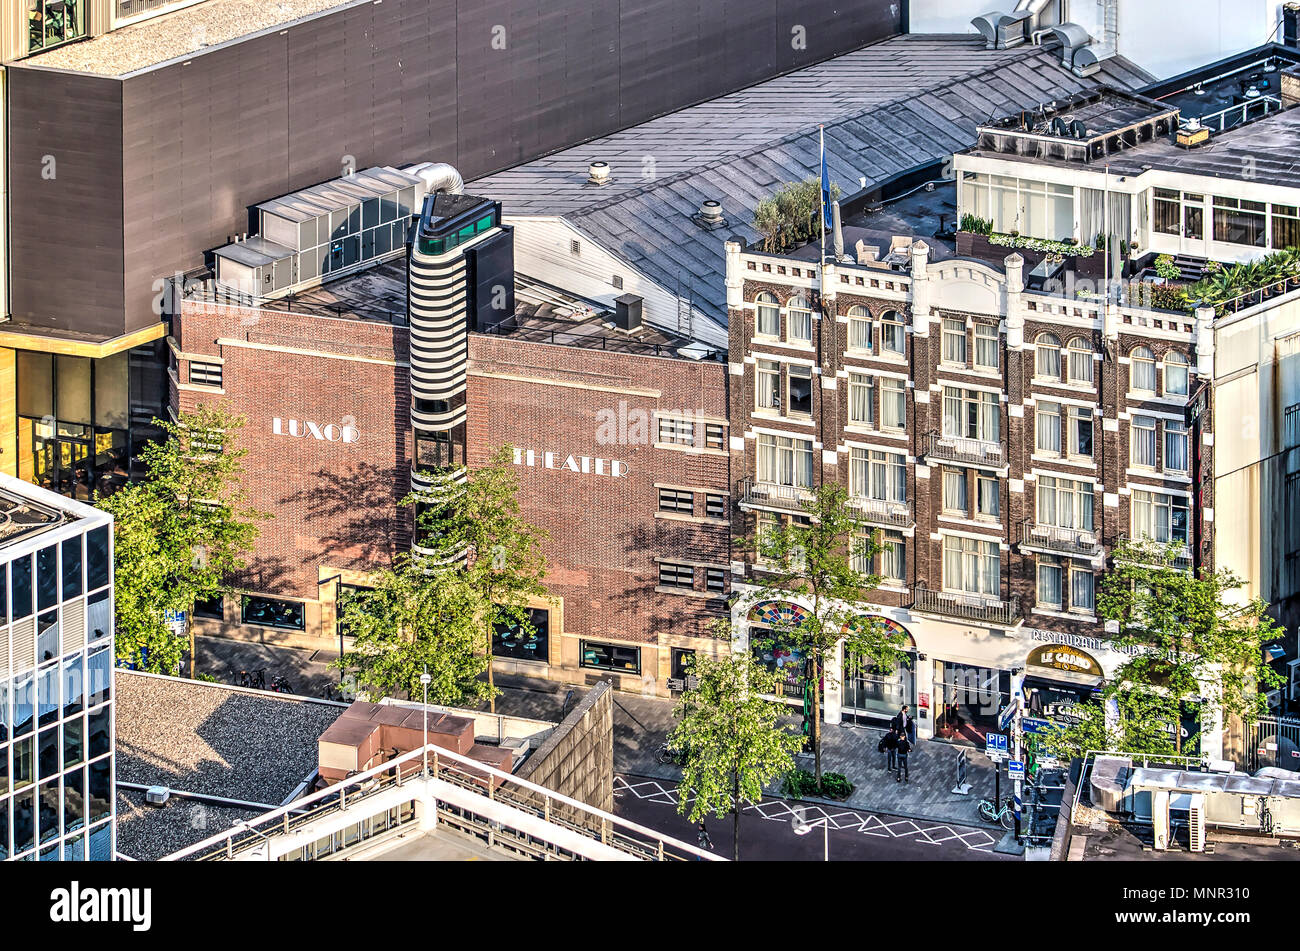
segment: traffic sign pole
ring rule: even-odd
[[[1022,763],[1022,731],[1024,668],[1014,668],[1011,673],[1011,701],[1013,705],[1012,738],[1014,749],[1014,760]],[[1014,781],[1014,832],[1017,842],[1022,838],[1022,769],[1017,775]]]

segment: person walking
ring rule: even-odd
[[[896,758],[897,762],[896,782],[910,782],[909,762],[908,758],[912,748],[912,743],[904,733],[897,740]]]
[[[878,745],[878,750],[886,754],[886,771],[896,770],[897,739],[897,734],[891,725],[890,730],[883,736]]]

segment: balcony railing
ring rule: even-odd
[[[914,525],[914,520],[911,503],[907,501],[902,502],[876,499],[855,496],[849,498],[849,505],[858,510],[864,521],[873,524],[907,529]]]
[[[928,434],[929,442],[927,456],[936,459],[978,465],[1001,467],[1006,465],[1007,453],[1003,443],[951,436],[945,436],[938,432],[932,432]]]
[[[1022,524],[1020,539],[1022,546],[1027,545],[1046,549],[1064,554],[1088,557],[1094,557],[1100,552],[1102,547],[1100,538],[1097,532],[1041,524],[1032,519],[1026,519]]]
[[[768,508],[776,508],[793,512],[804,512],[804,503],[810,501],[815,497],[812,489],[761,482],[751,478],[747,478],[741,481],[738,491],[740,506],[747,505]]]
[[[1018,603],[987,596],[963,594],[931,590],[920,586],[914,586],[912,611],[936,614],[978,622],[1011,625],[1018,623],[1020,616]]]
[[[1130,545],[1134,555],[1131,561],[1156,567],[1164,565],[1178,570],[1189,571],[1194,567],[1193,553],[1188,546],[1182,545],[1172,552],[1170,560],[1166,562],[1166,553],[1174,543],[1156,541],[1146,537],[1120,536],[1117,540],[1117,546]]]

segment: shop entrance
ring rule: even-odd
[[[996,732],[998,713],[1009,702],[1010,672],[936,660],[934,664],[934,687],[936,698],[935,715],[935,738],[983,746],[987,732]]]
[[[891,631],[904,637],[902,649],[906,652],[896,668],[888,669],[872,666],[850,673],[851,667],[847,645],[842,648],[842,722],[862,726],[879,726],[893,717],[906,702],[916,716],[916,676],[917,653],[915,643],[909,632],[896,622],[882,617],[869,617],[870,621],[883,624]]]

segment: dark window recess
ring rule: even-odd
[[[512,618],[496,625],[493,634],[493,656],[548,662],[549,628],[549,611],[530,607],[527,611],[528,621],[527,627]]]
[[[726,589],[725,569],[715,568],[708,568],[706,571],[706,590],[713,593],[725,593]]]
[[[207,618],[220,620],[224,618],[223,596],[217,596],[213,598],[195,601],[194,617]]]
[[[450,433],[419,433],[416,438],[417,467],[422,468],[435,469],[450,466],[463,465],[466,459],[460,443],[452,439]]]
[[[708,494],[706,498],[705,513],[707,517],[714,518],[723,519],[727,517],[727,497],[720,495],[716,495]]]
[[[109,582],[109,530],[106,525],[87,532],[87,590],[93,590],[106,586]]]
[[[660,563],[659,568],[659,586],[683,589],[694,589],[694,570],[692,566],[668,563]]]
[[[789,368],[789,412],[793,414],[812,415],[812,369],[793,365]]]
[[[189,383],[213,386],[218,388],[223,386],[223,367],[219,364],[195,362],[191,361],[189,365]]]
[[[108,635],[112,619],[111,610],[110,591],[105,589],[95,594],[91,595],[87,598],[87,628],[89,632],[89,639],[95,641]]]
[[[581,667],[614,671],[622,673],[639,674],[641,669],[641,653],[639,648],[635,648],[587,641],[580,641]]]
[[[244,596],[243,601],[242,620],[246,623],[274,627],[297,629],[304,629],[304,612],[302,603],[255,596]]]
[[[33,612],[32,595],[31,560],[30,556],[24,556],[11,563],[11,597],[14,619],[20,619],[30,616]]]
[[[61,545],[62,557],[62,591],[61,596],[64,601],[82,594],[82,564],[81,537],[74,537],[63,541]]]
[[[52,610],[42,614],[38,618],[37,633],[37,647],[38,663],[56,658],[59,652],[58,611]]]
[[[720,424],[705,424],[705,443],[706,447],[714,449],[725,449],[725,427]]]
[[[693,649],[679,648],[671,648],[671,676],[676,679],[683,679],[690,675],[690,669],[693,663],[696,653]]]
[[[58,547],[53,545],[37,551],[37,585],[38,609],[42,610],[56,606],[58,602]]]
[[[685,491],[662,488],[659,491],[659,511],[683,513],[689,515],[693,513],[694,503],[694,493]]]

